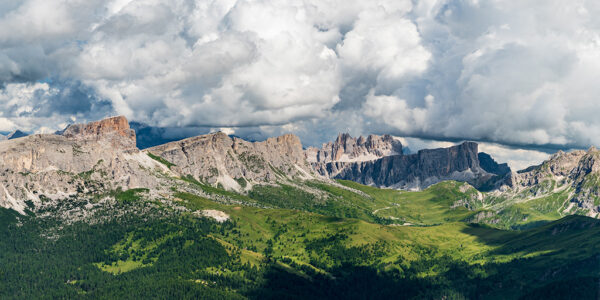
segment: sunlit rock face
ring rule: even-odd
[[[174,164],[173,169],[182,174],[189,174],[197,180],[211,184],[221,184],[224,188],[236,190],[250,189],[253,184],[275,182],[279,180],[300,179],[309,179],[314,177],[314,173],[306,160],[300,139],[296,135],[288,134],[268,139],[261,142],[250,142],[234,137],[230,137],[221,131],[213,134],[199,136],[150,148],[145,150],[154,155],[159,156]]]
[[[306,149],[307,160],[312,163],[345,162],[365,161],[374,160],[386,156],[402,154],[402,145],[400,141],[389,135],[377,136],[379,135],[370,135],[366,137],[361,136],[357,138],[353,138],[348,134],[340,134],[335,141],[323,144],[322,148],[318,148],[310,147]]]
[[[124,190],[137,187],[151,188],[160,186],[161,179],[154,174],[158,171],[171,172],[167,168],[137,149],[135,145],[135,134],[124,117],[116,117],[87,124],[78,124],[70,126],[61,134],[37,134],[0,142],[0,206],[14,209],[22,214],[27,207],[26,201],[31,201],[29,205],[39,206],[75,195],[83,196],[118,189]]]
[[[384,156],[375,160],[361,161],[333,161],[325,163],[313,163],[313,167],[319,174],[332,178],[350,180],[373,186],[413,190],[419,190],[441,181],[448,180],[465,181],[477,186],[492,178],[494,174],[486,171],[480,166],[477,143],[471,142],[466,142],[459,145],[447,148],[431,149],[422,150],[415,154],[405,155],[401,154]]]

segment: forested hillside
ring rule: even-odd
[[[193,188],[249,204],[217,202],[183,191],[176,192],[180,209],[146,201],[141,193],[124,193],[113,206],[101,208],[106,221],[96,222],[85,221],[70,223],[49,213],[47,217],[22,216],[9,210],[2,209],[2,230],[0,239],[1,293],[4,298],[30,299],[35,298],[208,298],[212,299],[319,298],[383,299],[464,298],[530,299],[562,296],[582,299],[595,297],[598,285],[600,221],[580,216],[570,216],[529,230],[517,231],[502,230],[467,222],[474,213],[464,208],[449,209],[456,197],[468,196],[472,191],[460,192],[460,183],[444,182],[422,192],[402,192],[378,189],[347,182],[342,183],[360,192],[320,183],[308,184],[321,190],[328,200],[315,199],[289,186],[262,188],[245,196],[196,183]],[[220,211],[230,218],[221,223],[196,213],[204,210]],[[143,210],[144,214],[118,212]]]

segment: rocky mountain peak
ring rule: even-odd
[[[499,164],[493,159],[491,155],[483,152],[479,152],[478,157],[480,166],[487,172],[493,174],[500,175],[498,176],[503,176],[511,172],[511,170],[507,163],[503,163]]]
[[[377,136],[379,135],[370,135],[366,137],[361,136],[357,138],[353,138],[349,133],[340,133],[334,142],[324,143],[321,149],[310,147],[306,150],[307,160],[312,163],[324,163],[336,161],[346,162],[355,161],[365,161],[374,160],[385,156],[402,154],[402,143],[389,135]]]
[[[300,140],[296,135],[288,133],[278,137],[272,138],[267,139],[267,142],[271,141],[272,143],[273,139],[275,143],[298,149],[298,148],[301,149],[302,148],[302,144]]]
[[[290,134],[275,137],[259,142],[249,142],[237,137],[230,137],[224,133],[219,132],[195,137],[150,148],[146,150],[154,155],[159,156],[174,164],[174,170],[182,174],[187,174],[202,182],[223,186],[224,188],[239,191],[251,188],[253,184],[290,180],[296,178],[313,178],[311,167],[306,161],[300,140],[297,136]]]
[[[419,190],[441,181],[448,180],[453,180],[469,182],[475,186],[481,186],[495,175],[483,169],[480,165],[478,154],[478,144],[473,142],[465,142],[448,148],[428,149],[421,150],[415,154],[405,155],[401,154],[385,156],[378,159],[366,161],[331,161],[327,163],[312,163],[313,167],[322,175],[332,178],[350,180],[369,185],[402,189]],[[392,138],[384,136],[374,140],[378,143],[387,140],[396,141]],[[369,137],[364,141],[368,143]]]
[[[28,136],[28,134],[23,132],[22,131],[17,129],[17,130],[14,131],[10,133],[5,137],[10,140],[13,139],[24,137]]]
[[[62,133],[62,135],[68,138],[79,139],[86,139],[97,140],[112,139],[113,144],[120,144],[125,146],[134,147],[136,142],[135,131],[131,129],[127,120],[124,116],[117,116],[85,124],[76,124],[68,126]]]
[[[0,143],[0,207],[12,208],[21,213],[28,207],[24,202],[30,200],[36,206],[45,205],[43,199],[51,199],[52,202],[71,197],[80,198],[97,196],[118,189],[126,190],[133,188],[159,188],[163,178],[155,176],[156,172],[171,172],[168,168],[135,148],[135,134],[129,127],[127,120],[123,117],[116,117],[100,121],[69,126],[62,134],[37,134]]]

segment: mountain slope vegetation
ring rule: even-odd
[[[144,213],[118,214],[118,211],[139,211],[150,204],[141,196],[100,209],[108,216],[105,222],[76,222],[68,225],[62,218],[23,216],[2,208],[3,231],[0,246],[2,272],[1,295],[17,298],[208,298],[212,299],[259,298],[395,298],[412,299],[435,298],[543,298],[548,295],[591,297],[597,293],[600,221],[582,216],[571,216],[528,230],[516,231],[496,229],[486,225],[463,222],[474,213],[464,208],[450,209],[455,198],[469,195],[460,191],[461,183],[445,182],[421,192],[403,192],[373,188],[349,182],[340,182],[344,185],[306,184],[321,190],[335,201],[343,204],[342,198],[356,205],[359,217],[340,217],[335,207],[301,205],[291,208],[276,208],[277,204],[296,194],[287,187],[271,187],[268,200],[261,200],[265,193],[244,195],[196,184],[191,187],[255,201],[251,206],[216,201],[181,190],[177,192],[176,206],[155,205]],[[196,214],[204,210],[219,210],[230,217],[223,223]],[[391,215],[411,225],[389,223]],[[424,208],[431,210],[429,214],[418,214]],[[316,200],[299,198],[298,203]],[[394,203],[394,209],[380,210]],[[322,213],[309,212],[314,209]]]
[[[336,181],[317,175],[308,163],[299,140],[290,135],[252,143],[217,133],[152,148],[142,153],[135,145],[135,134],[122,116],[97,122],[70,126],[61,135],[36,135],[2,143],[0,211],[0,299],[306,299],[503,299],[592,298],[597,296],[600,278],[600,221],[594,218],[599,169],[596,150],[557,155],[544,164],[519,173],[495,174],[493,180],[507,184],[485,193],[464,182],[432,180],[428,188],[417,192],[383,189],[344,180]],[[341,156],[365,157],[365,153],[381,155],[367,138],[359,150],[347,143]],[[477,166],[476,151],[472,151],[468,163]],[[500,167],[494,161],[488,161],[488,167]],[[32,152],[20,150],[31,146]]]

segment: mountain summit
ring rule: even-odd
[[[473,142],[467,142],[447,148],[419,150],[416,154],[404,155],[402,151],[403,147],[400,141],[389,135],[380,136],[370,135],[366,138],[362,137],[354,138],[347,134],[340,134],[335,141],[323,145],[322,149],[308,148],[306,152],[307,159],[318,173],[325,177],[355,181],[364,184],[392,188],[414,190],[420,190],[438,182],[446,180],[464,181],[478,187],[485,185],[495,186],[495,182],[489,182],[498,176],[502,176],[511,171],[507,164],[498,164],[487,154],[478,152],[478,144]]]
[[[199,136],[146,149],[147,152],[160,157],[174,164],[173,169],[183,174],[188,174],[198,180],[212,184],[221,185],[226,188],[235,190],[250,189],[252,185],[257,183],[274,182],[291,178],[309,179],[315,177],[314,173],[305,158],[300,140],[297,136],[290,134],[268,139],[261,142],[249,142],[239,138],[229,136],[222,132]]]
[[[357,138],[353,138],[347,133],[340,133],[335,141],[324,144],[320,149],[312,147],[307,148],[306,153],[307,160],[312,163],[347,162],[363,161],[374,160],[386,156],[402,154],[402,145],[400,141],[389,135],[377,136],[379,135],[370,135],[366,137],[361,136]]]
[[[0,206],[11,208],[23,214],[26,208],[35,209],[69,198],[85,199],[105,194],[117,189],[146,188],[160,188],[160,183],[165,180],[155,176],[155,170],[169,171],[165,166],[157,162],[138,150],[135,145],[135,136],[124,117],[116,117],[87,124],[72,125],[61,134],[36,134],[17,139],[0,142]],[[26,201],[30,201],[30,205],[26,205]]]

